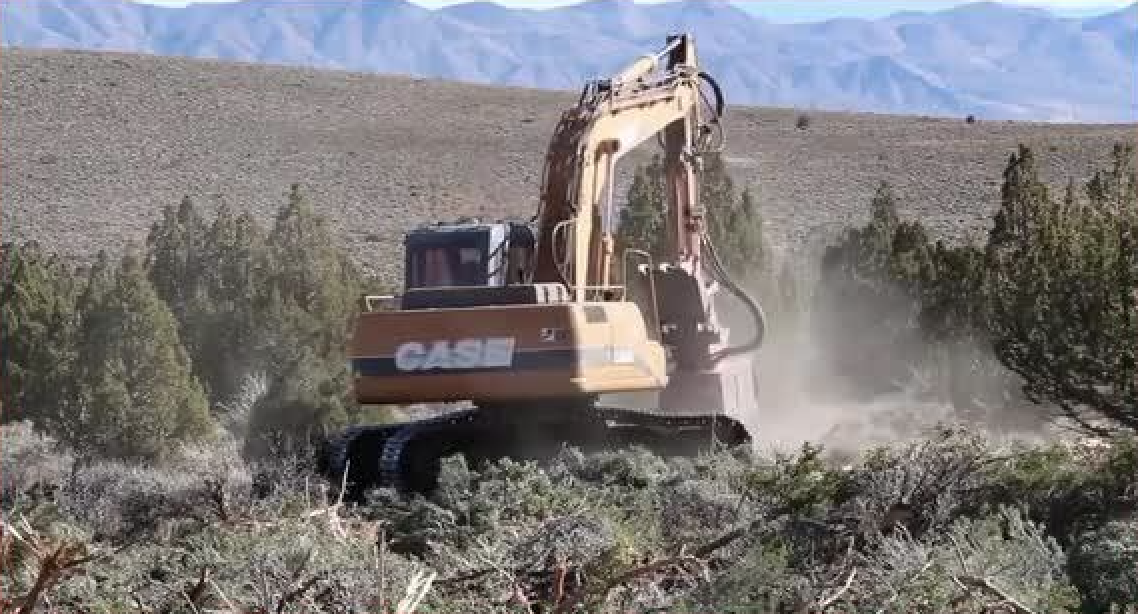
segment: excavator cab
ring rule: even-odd
[[[434,225],[410,231],[405,237],[405,292],[417,289],[479,286],[506,286],[524,283],[525,275],[533,256],[535,242],[533,229],[529,225],[515,222],[480,223],[476,221]]]

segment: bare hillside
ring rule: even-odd
[[[303,184],[361,262],[389,272],[402,232],[419,223],[462,215],[529,217],[536,208],[544,149],[561,109],[575,101],[577,94],[315,70],[123,54],[5,49],[0,57],[0,193],[4,240],[38,239],[81,260],[100,248],[118,249],[127,239],[142,240],[161,207],[189,194],[208,208],[222,201],[255,211],[265,219],[283,202],[290,182]],[[1133,125],[1069,125],[986,122],[861,114],[812,113],[808,130],[797,130],[795,110],[731,107],[727,118],[729,154],[737,180],[749,182],[759,191],[773,240],[793,244],[819,231],[862,220],[875,183],[885,178],[895,185],[905,211],[919,216],[944,238],[980,237],[997,197],[1003,164],[1018,142],[1035,146],[1054,182],[1082,176],[1119,139],[1136,139]],[[624,163],[625,179],[636,159]]]

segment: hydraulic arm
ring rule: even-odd
[[[725,105],[717,82],[699,69],[694,42],[689,35],[671,36],[662,52],[642,58],[611,79],[587,84],[577,105],[563,115],[548,154],[541,208],[535,281],[568,283],[576,301],[601,300],[612,291],[616,211],[612,191],[615,165],[620,158],[650,138],[661,138],[664,150],[668,262],[639,272],[655,292],[644,312],[656,314],[662,342],[672,350],[676,365],[661,400],[665,408],[716,412],[751,409],[754,397],[753,371],[746,357],[760,345],[765,321],[758,305],[727,276],[706,234],[705,211],[699,199],[697,173],[701,155],[722,148],[722,130],[719,121]],[[713,301],[717,282],[727,286],[748,308],[757,329],[751,340],[738,348],[726,348],[727,332],[718,321]],[[715,100],[708,101],[700,83],[710,84]]]

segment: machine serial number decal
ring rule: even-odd
[[[512,367],[516,340],[512,337],[494,337],[480,339],[476,338],[453,341],[443,340],[428,342],[409,342],[398,345],[394,355],[395,365],[398,370],[406,372],[430,370],[450,370],[488,368],[507,368]]]

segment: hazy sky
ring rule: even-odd
[[[751,12],[776,21],[809,20],[851,16],[862,17],[881,16],[903,10],[937,10],[965,3],[958,0],[859,0],[855,2],[847,0],[733,0],[735,4]],[[1002,0],[1006,3],[1045,7],[1059,14],[1076,16],[1101,13],[1130,4],[1129,0]],[[577,3],[581,0],[494,0],[499,4],[516,7],[541,8]],[[411,0],[418,4],[432,8],[461,3],[469,0]],[[155,4],[181,6],[188,4],[187,0],[135,0]],[[192,0],[196,2],[225,2],[233,0]],[[638,0],[638,2],[657,2],[662,0]]]

